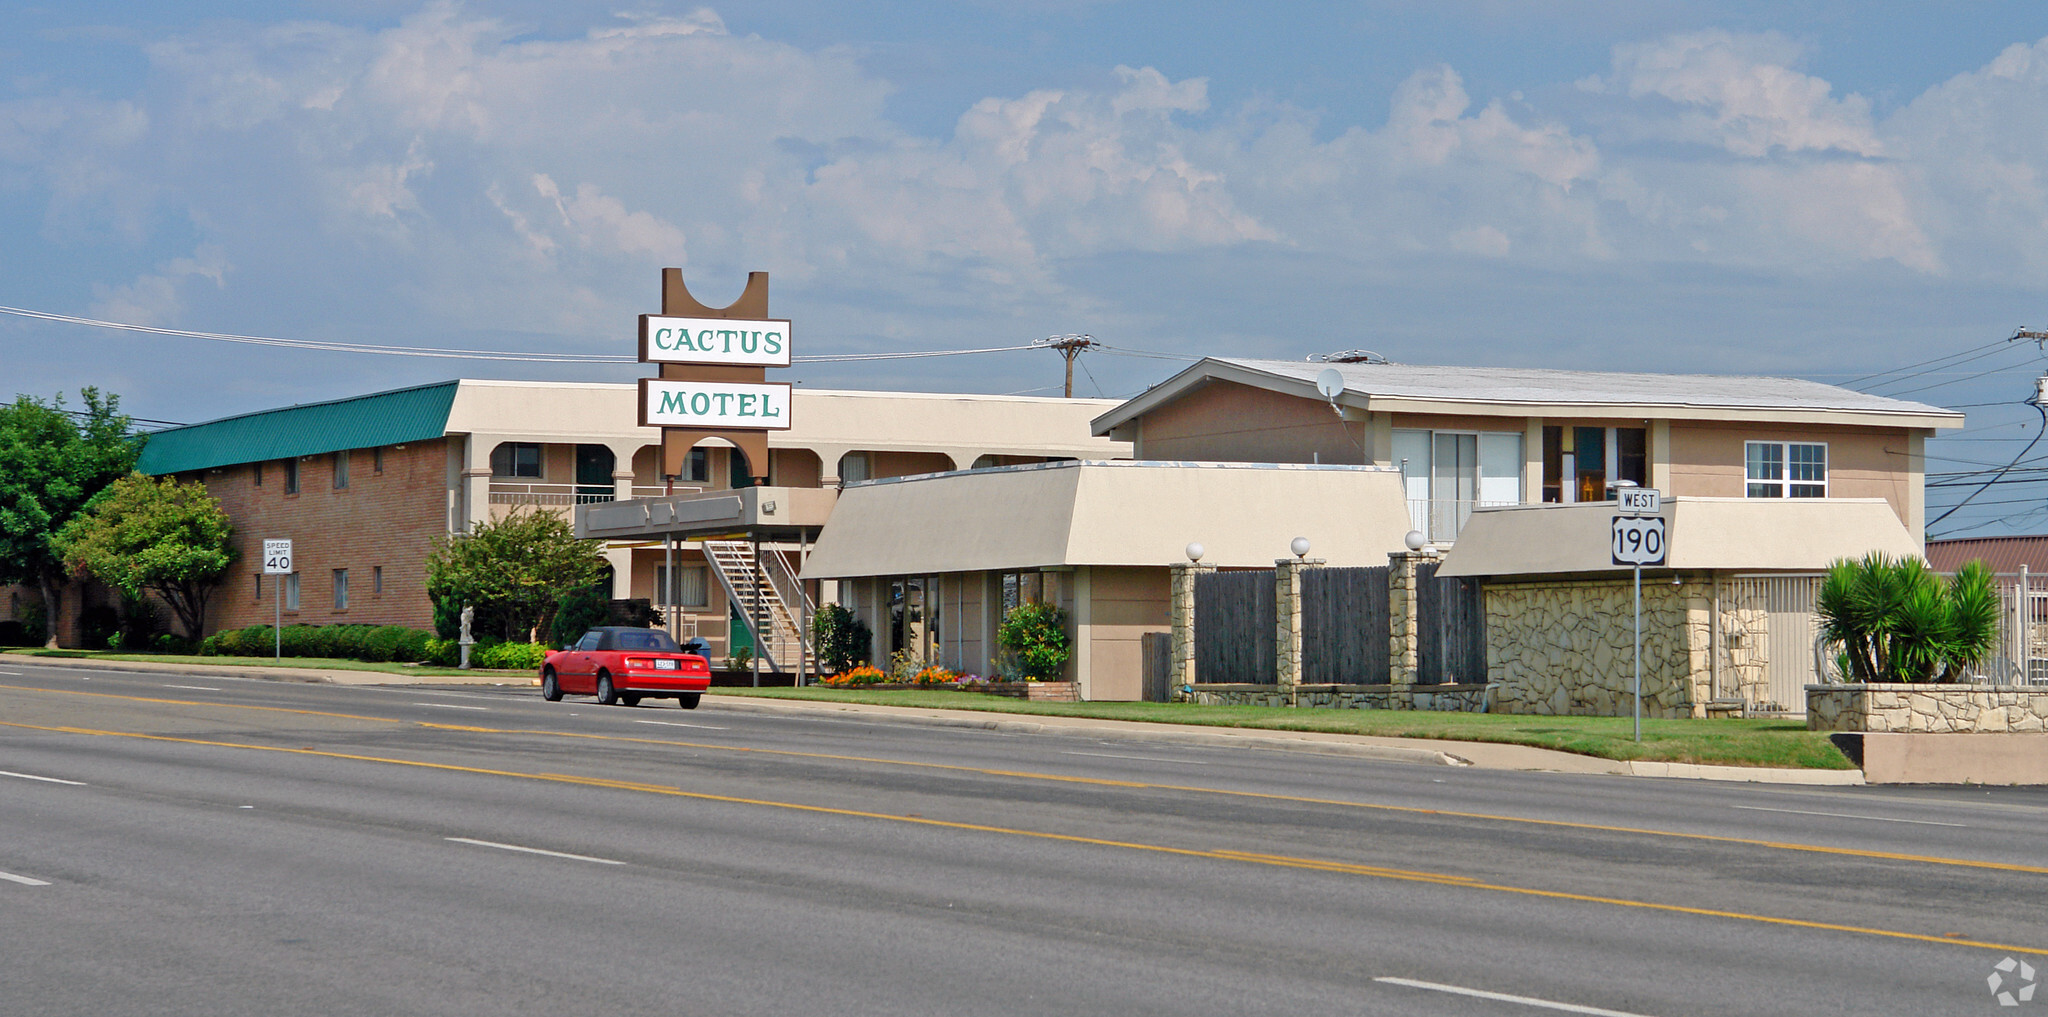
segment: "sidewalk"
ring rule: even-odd
[[[79,658],[0,654],[0,665],[13,661],[37,665],[92,668],[141,672],[184,673],[198,672],[281,681],[354,685],[415,684],[488,685],[535,685],[538,680],[529,673],[488,672],[471,675],[409,675],[378,671],[305,668],[277,666],[221,664],[195,664],[143,661],[117,661]]]
[[[764,713],[833,712],[896,722],[1023,734],[1303,752],[1376,760],[1486,769],[1678,778],[1807,785],[1859,785],[1865,782],[1861,771],[1762,768],[1659,762],[1610,760],[1523,745],[1170,724],[930,708],[753,698],[712,689],[709,705],[717,709]],[[523,672],[467,676],[394,674],[388,672],[214,664],[114,661],[0,654],[0,664],[13,660],[41,665],[164,673],[207,673],[281,681],[359,685],[470,685],[531,686],[537,681]]]

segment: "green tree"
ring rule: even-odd
[[[1830,566],[1815,605],[1822,622],[1821,632],[1847,664],[1848,678],[1860,682],[1957,681],[1987,657],[1996,641],[1999,598],[1991,572],[1981,561],[1968,563],[1944,581],[1918,559],[1897,559],[1877,552],[1858,560],[1839,559]]]
[[[86,409],[75,415],[65,409],[62,394],[47,402],[23,394],[10,404],[0,405],[0,584],[35,586],[42,594],[48,647],[58,645],[61,601],[68,577],[52,540],[104,487],[133,470],[143,440],[132,432],[130,419],[118,412],[118,398],[89,387],[80,392]]]
[[[89,574],[135,598],[147,590],[162,599],[183,626],[189,639],[202,638],[207,600],[238,554],[232,544],[233,527],[225,510],[202,484],[134,473],[113,482],[87,504],[86,509],[60,530],[51,543],[66,567],[75,575]]]
[[[1005,616],[998,630],[998,642],[1015,655],[1025,678],[1034,681],[1056,681],[1070,656],[1070,640],[1065,631],[1066,613],[1056,606],[1038,602],[1029,602],[1012,609]]]
[[[569,523],[559,514],[536,510],[516,510],[498,522],[475,522],[470,533],[439,541],[427,561],[427,593],[440,604],[473,604],[479,621],[488,618],[500,619],[505,638],[535,642],[550,626],[561,600],[572,591],[595,584],[607,564],[595,541],[577,539]]]
[[[868,661],[872,646],[872,634],[867,625],[841,604],[828,604],[818,608],[812,619],[815,653],[821,669],[830,673],[842,673]]]

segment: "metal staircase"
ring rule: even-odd
[[[753,555],[753,545],[746,541],[704,540],[700,542],[727,597],[753,636],[756,650],[772,671],[796,672],[800,658],[807,673],[816,674],[816,662],[809,634],[804,631],[804,619],[814,614],[814,608],[782,552],[763,547],[758,570]]]

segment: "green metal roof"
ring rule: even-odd
[[[163,475],[220,466],[289,458],[352,449],[374,447],[443,437],[459,381],[446,382],[258,412],[150,433],[136,469],[146,474]]]

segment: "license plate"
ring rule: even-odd
[[[677,670],[679,661],[672,659],[656,659],[654,663],[656,670]]]

